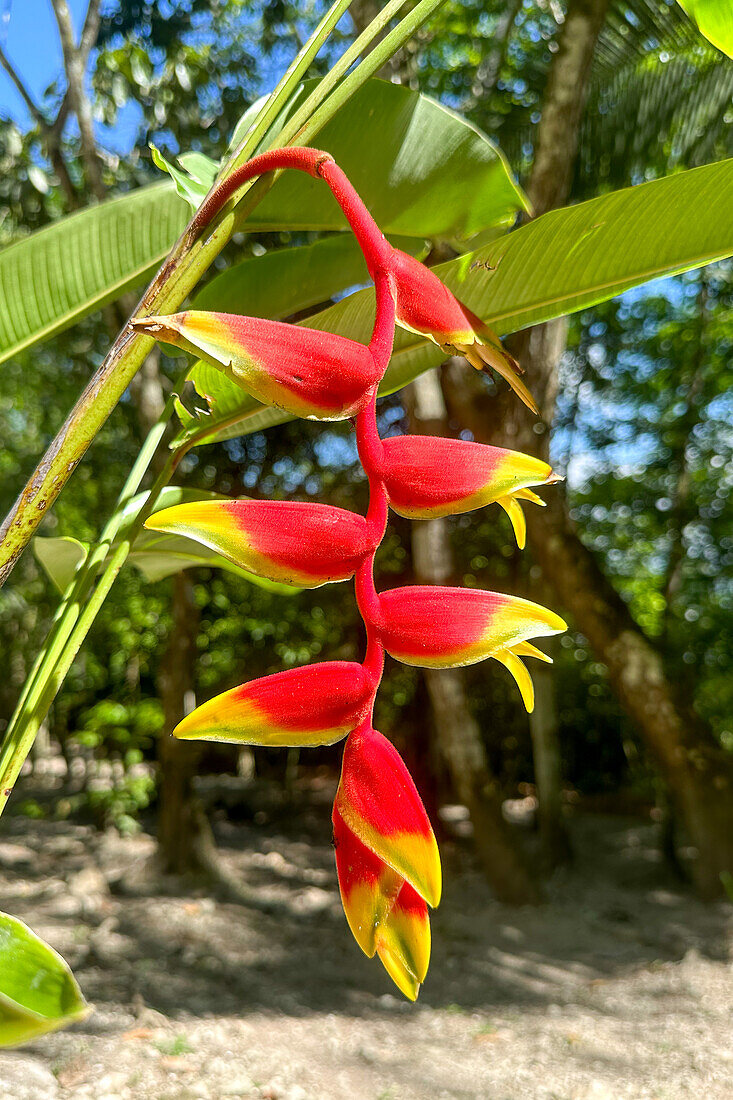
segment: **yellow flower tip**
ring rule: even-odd
[[[527,713],[532,713],[534,706],[534,689],[530,674],[515,652],[515,648],[500,651],[494,655],[497,660],[507,668],[517,684]]]
[[[172,513],[177,513],[177,509],[181,506],[174,506],[156,511],[144,521],[144,527],[149,530],[162,531],[168,531],[175,527],[175,517]]]
[[[546,507],[546,502],[529,488],[518,489],[514,494],[515,497],[524,501],[530,502],[542,507]]]
[[[500,345],[496,347],[490,343],[478,342],[471,345],[456,345],[457,349],[461,352],[476,369],[488,374],[490,367],[506,380],[512,389],[530,410],[539,416],[539,408],[531,393],[519,376],[524,371],[514,358]]]
[[[407,967],[403,961],[381,944],[377,948],[377,954],[389,976],[406,998],[413,1002],[417,1000],[421,984],[416,977]]]
[[[549,664],[553,664],[553,658],[528,641],[518,643],[512,647],[514,652],[519,656],[532,657]]]
[[[516,498],[521,494],[517,493],[498,498],[497,503],[503,508],[510,520],[515,536],[518,548],[521,550],[525,548],[526,542],[526,521],[521,507]]]

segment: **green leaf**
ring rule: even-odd
[[[63,593],[79,567],[86,559],[89,549],[88,545],[70,537],[36,537],[33,541],[33,551],[37,560],[58,590]]]
[[[715,46],[729,57],[733,59],[733,0],[677,0],[680,5],[690,18],[698,27],[701,33]]]
[[[509,223],[525,201],[501,154],[483,134],[440,104],[407,88],[376,80],[369,81],[321,132],[317,139],[353,177],[384,232],[415,237],[470,236],[490,226]],[[0,251],[0,361],[60,331],[151,276],[186,224],[186,206],[171,183],[158,183],[70,216]],[[247,229],[340,230],[346,226],[340,211],[324,184],[293,172],[283,174],[267,197],[248,218]],[[189,153],[184,160],[190,174],[172,170],[191,203],[205,171],[204,159]]]
[[[605,195],[581,204],[548,213],[483,248],[436,267],[435,271],[471,309],[502,335],[591,306],[652,280],[679,273],[733,255],[733,158]],[[379,393],[391,393],[445,358],[440,349],[424,338],[398,329],[391,360]],[[375,316],[373,289],[356,293],[308,319],[307,325],[367,343]],[[231,435],[247,434],[290,419],[280,411],[259,406],[244,394],[243,408],[259,410],[229,431]],[[219,393],[208,381],[209,392]]]
[[[280,595],[292,595],[302,591],[298,587],[271,581],[251,574],[200,543],[182,536],[147,530],[143,530],[138,534],[126,561],[137,568],[146,580],[152,583],[163,579],[183,569],[198,566],[221,568],[259,587]],[[48,575],[61,593],[65,590],[81,562],[85,559],[88,548],[70,536],[55,537],[36,537],[33,541],[34,553]],[[156,511],[184,502],[214,499],[226,499],[219,494],[167,485],[160,494],[155,507]],[[132,497],[123,510],[123,517],[132,517],[139,511],[147,496],[147,492]]]
[[[188,221],[186,207],[168,183],[152,185],[76,213],[16,242],[0,252],[0,363],[41,340],[45,340],[151,277]]]
[[[0,1047],[16,1045],[47,1032],[84,1018],[90,1011],[78,985],[65,961],[22,922],[4,913],[0,913]]]
[[[205,183],[187,171],[177,168],[169,162],[152,142],[150,146],[153,161],[158,168],[171,177],[175,185],[177,194],[188,203],[192,210],[196,210],[208,192],[212,183]],[[213,168],[212,182],[216,174],[217,168],[214,161],[208,162]],[[183,163],[184,157],[178,157],[179,163]],[[194,156],[197,154],[189,154],[188,156]]]
[[[249,257],[215,276],[193,299],[191,308],[281,319],[327,301],[335,294],[353,286],[370,282],[361,251],[354,237],[348,232],[320,239],[312,244],[269,251],[259,256]],[[413,239],[402,239],[393,242],[416,253],[421,246]]]
[[[434,99],[402,86],[375,79],[368,81],[317,135],[317,146],[331,153],[347,174],[384,232],[431,238],[469,238],[491,226],[512,224],[519,209],[526,208],[526,197],[513,179],[502,153],[481,131]],[[285,226],[322,230],[343,228],[346,222],[327,189],[318,181],[297,172],[284,173],[247,222],[253,228],[281,228]],[[306,92],[314,82],[306,82]]]

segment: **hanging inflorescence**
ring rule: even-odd
[[[191,230],[198,234],[245,181],[272,169],[297,168],[325,181],[338,201],[362,249],[376,292],[376,318],[369,345],[296,325],[232,315],[192,311],[134,321],[135,327],[204,358],[259,400],[296,416],[322,420],[355,419],[358,454],[369,481],[369,505],[366,517],[323,504],[248,500],[221,500],[182,504],[154,514],[146,526],[196,539],[256,575],[309,588],[354,577],[356,600],[367,631],[364,662],[323,662],[263,677],[221,694],[194,710],[174,731],[177,737],[271,746],[317,746],[347,738],[333,816],[337,871],[345,914],[357,942],[368,956],[378,955],[402,993],[414,1000],[426,975],[430,951],[428,908],[439,904],[442,868],[433,831],[414,784],[396,749],[371,723],[386,652],[404,663],[431,668],[457,667],[493,656],[513,674],[528,711],[533,707],[532,683],[522,657],[548,658],[528,640],[564,631],[565,623],[555,613],[518,597],[473,589],[415,585],[377,593],[373,574],[375,553],[385,533],[389,508],[411,519],[424,519],[462,513],[496,501],[508,512],[520,547],[525,543],[521,500],[543,503],[529,488],[557,480],[548,464],[524,454],[460,440],[413,436],[380,440],[376,418],[376,392],[391,357],[395,324],[431,339],[449,354],[462,353],[477,369],[495,368],[531,409],[537,410],[515,364],[491,329],[455,298],[435,274],[385,240],[351,183],[326,152],[292,147],[261,155],[231,175],[199,210]]]

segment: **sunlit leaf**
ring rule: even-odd
[[[64,960],[22,922],[4,913],[0,913],[0,1046],[12,1046],[84,1018],[90,1010],[72,973]]]
[[[733,58],[733,0],[678,0],[679,4],[698,27],[701,33],[719,49],[729,57]]]

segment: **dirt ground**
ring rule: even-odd
[[[378,963],[360,955],[340,911],[324,800],[283,821],[272,819],[260,826],[220,823],[217,834],[224,862],[255,892],[260,908],[219,902],[182,883],[152,884],[141,871],[154,845],[149,835],[126,838],[77,825],[4,818],[0,842],[0,907],[26,920],[69,960],[94,1010],[85,1022],[12,1052],[0,1052],[1,1100],[343,1100],[640,1100],[733,1099],[733,984],[730,907],[701,905],[671,878],[656,856],[652,826],[635,820],[589,817],[573,821],[576,863],[551,881],[547,905],[513,910],[494,902],[463,841],[444,844],[446,897],[433,919],[433,957],[427,981],[415,1006],[401,999]]]

